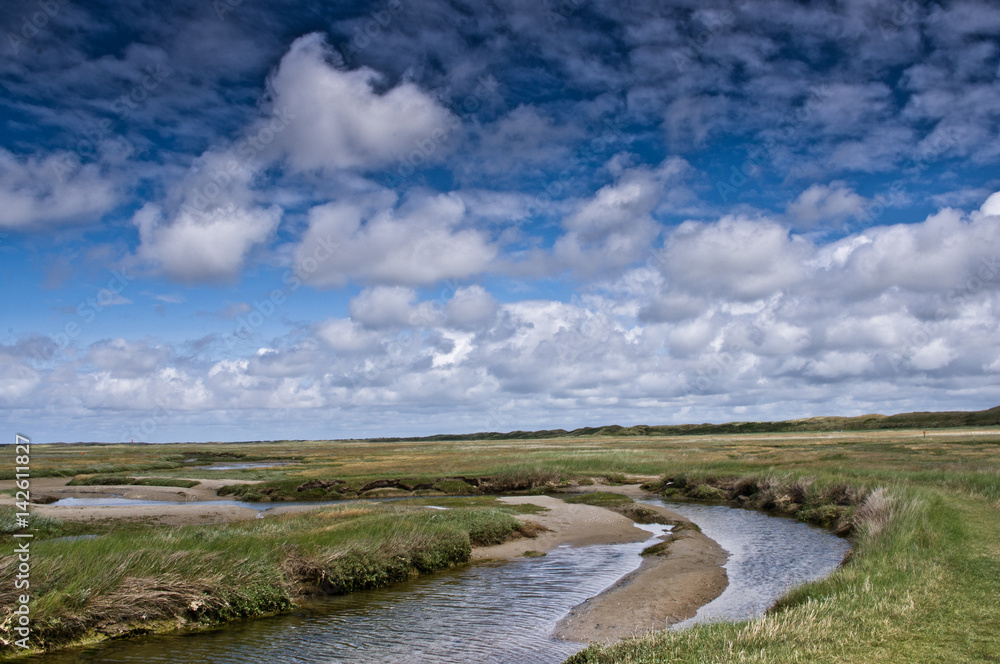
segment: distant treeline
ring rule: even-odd
[[[737,422],[718,424],[654,425],[586,427],[569,431],[562,429],[531,431],[489,432],[455,435],[442,434],[423,437],[376,438],[367,440],[386,442],[541,439],[545,438],[599,436],[664,436],[796,432],[853,431],[895,429],[925,429],[988,426],[1000,426],[1000,406],[983,411],[915,412],[888,416],[877,414],[849,417],[829,416],[771,422]]]

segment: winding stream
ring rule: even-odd
[[[741,620],[761,615],[779,597],[795,585],[827,576],[838,566],[850,549],[848,542],[820,529],[790,518],[778,518],[754,511],[737,509],[722,506],[669,502],[661,500],[642,500],[647,503],[662,505],[698,524],[704,534],[718,542],[730,555],[726,565],[730,584],[720,596],[700,609],[694,618],[675,624],[671,629],[682,629],[695,623],[716,620]]]
[[[106,644],[20,660],[34,664],[168,664],[360,663],[429,664],[480,662],[491,664],[557,664],[584,646],[550,637],[557,622],[575,605],[596,594],[639,565],[639,552],[648,545],[663,526],[642,526],[651,532],[651,539],[641,543],[558,548],[544,557],[501,563],[480,563],[395,585],[390,588],[316,600],[291,615],[248,622],[209,633],[165,635]],[[761,612],[791,585],[824,576],[834,569],[846,552],[847,543],[822,530],[795,521],[732,508],[647,501],[664,504],[692,519],[732,554],[727,564],[731,587],[691,620],[740,619]]]

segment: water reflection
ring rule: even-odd
[[[481,662],[491,664],[557,664],[584,646],[551,638],[556,623],[574,606],[599,592],[639,565],[639,552],[653,540],[646,542],[613,546],[561,547],[544,557],[499,564],[476,564],[379,590],[317,600],[292,615],[249,622],[210,633],[150,637],[21,660],[33,664],[196,664],[350,663],[360,664]],[[690,518],[732,554],[727,564],[730,587],[689,622],[719,618],[741,619],[764,610],[791,585],[822,576],[835,568],[848,548],[845,542],[826,532],[792,520],[775,518],[746,510],[686,504],[666,505]]]
[[[650,500],[645,502],[662,505],[696,522],[705,534],[718,542],[730,555],[726,565],[730,583],[722,595],[700,609],[695,617],[675,625],[672,629],[681,629],[695,623],[714,620],[742,620],[760,615],[790,588],[805,582],[822,578],[835,570],[850,549],[848,542],[816,527],[792,519],[772,517],[758,512],[715,506]]]

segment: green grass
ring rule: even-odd
[[[572,496],[564,499],[566,503],[577,504],[581,504],[612,508],[634,503],[633,499],[620,494],[608,492],[591,492]]]
[[[304,592],[344,593],[383,585],[466,562],[473,546],[497,544],[511,537],[534,534],[530,524],[525,525],[503,507],[452,507],[446,511],[398,504],[349,503],[309,512],[222,525],[146,529],[139,538],[134,531],[108,532],[95,540],[35,540],[32,546],[32,644],[41,647],[53,647],[79,640],[166,627],[212,625],[239,618],[269,615],[293,608],[295,597]],[[17,557],[7,556],[0,567],[0,576],[12,579]],[[0,589],[0,603],[13,607],[15,591],[8,585]],[[10,640],[9,623],[0,623],[0,635]],[[0,646],[0,653],[13,651],[12,645]]]
[[[1000,594],[1000,505],[931,487],[896,484],[886,487],[815,486],[809,482],[800,498],[817,509],[824,498],[835,498],[839,489],[854,490],[858,502],[851,506],[854,552],[849,562],[826,579],[801,586],[785,595],[762,619],[698,626],[679,632],[661,632],[607,646],[592,646],[567,660],[567,664],[738,663],[833,662],[858,663],[947,661],[951,663],[1000,662],[1000,610],[995,599]],[[789,512],[787,491],[797,483],[773,479],[763,491],[772,491],[777,510]],[[759,489],[760,477],[736,478]],[[965,488],[979,490],[981,481]]]
[[[492,478],[483,491],[550,492],[573,480],[643,481],[676,499],[721,502],[789,515],[850,534],[856,548],[849,562],[827,579],[790,592],[765,618],[733,624],[709,625],[583,652],[575,662],[1000,662],[1000,434],[984,420],[972,431],[873,430],[838,433],[770,433],[693,431],[699,435],[660,436],[625,430],[538,439],[445,439],[413,441],[279,441],[247,444],[32,446],[32,477],[148,473],[180,477],[200,471],[180,467],[189,458],[224,460],[229,452],[262,459],[297,458],[300,464],[261,473],[264,484],[232,486],[231,495],[249,494],[264,499],[318,499],[295,488],[307,482],[341,479],[345,485],[310,490],[327,500],[343,488],[348,496],[373,480],[398,478],[419,483],[447,478]],[[100,539],[72,542],[38,541],[40,551],[62,557],[61,565],[96,570],[94,585],[106,576],[104,564],[92,548],[105,539],[119,542],[111,560],[118,566],[135,564],[149,579],[160,579],[163,594],[177,578],[210,579],[220,575],[245,585],[248,595],[230,598],[232,607],[273,606],[273,583],[309,577],[314,588],[328,562],[318,523],[284,534],[259,531],[271,518],[248,524],[187,529],[126,527],[119,535],[110,527],[85,526],[108,534]],[[496,531],[489,525],[456,522],[411,502],[419,532],[441,541],[443,554],[425,554],[431,562],[447,554],[451,533],[479,532],[487,540]],[[364,552],[376,541],[405,543],[405,539],[365,537],[366,529],[344,529],[338,545],[352,551],[337,568],[365,578]],[[461,509],[499,509],[492,496],[452,497],[442,495],[420,499],[424,504]],[[64,586],[79,595],[48,600],[53,616],[57,605],[89,607],[83,572]],[[35,522],[40,538],[76,533],[68,524]],[[164,549],[181,557],[161,560],[147,543],[173,542],[170,534],[185,546]],[[893,420],[890,425],[922,426],[928,419],[923,415]],[[275,552],[295,553],[287,561],[308,561],[305,567],[281,566]],[[248,471],[222,471],[211,478],[249,478]],[[390,567],[370,573],[374,583],[394,577]],[[941,421],[948,426],[963,426],[965,415],[950,415]],[[119,607],[133,598],[109,591]],[[12,516],[0,508],[0,524],[11,524]],[[811,424],[830,428],[842,423],[832,419]],[[204,555],[212,563],[200,568],[193,560]],[[70,562],[78,551],[86,554],[78,564]],[[376,509],[401,509],[394,502]],[[183,619],[196,621],[199,610]],[[13,468],[10,457],[0,467]]]

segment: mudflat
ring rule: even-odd
[[[218,488],[226,484],[244,483],[246,481],[229,479],[198,479],[199,485],[189,488],[130,485],[65,486],[70,478],[38,478],[31,481],[31,492],[33,499],[46,498],[95,498],[118,497],[136,500],[170,501],[174,504],[149,505],[93,506],[74,506],[43,504],[33,504],[30,509],[36,514],[71,521],[86,521],[108,519],[154,523],[176,526],[237,521],[257,517],[256,509],[218,503],[226,499],[217,495]],[[13,481],[1,481],[0,489],[13,487]]]
[[[583,642],[607,642],[665,627],[693,616],[698,608],[720,595],[728,583],[723,565],[729,555],[715,542],[694,529],[683,529],[672,537],[666,554],[645,558],[639,568],[600,594],[575,607],[557,626],[556,637]],[[204,480],[194,488],[142,486],[66,486],[67,478],[40,478],[32,483],[33,496],[93,498],[115,496],[139,500],[169,501],[173,504],[110,506],[72,506],[32,505],[34,513],[69,520],[87,521],[99,519],[136,520],[167,525],[187,525],[238,521],[259,516],[255,509],[219,503],[217,491],[221,485],[240,482],[232,479]],[[535,504],[547,509],[543,512],[521,516],[522,520],[536,522],[545,528],[536,537],[516,539],[494,546],[473,548],[472,560],[508,560],[524,556],[529,551],[544,553],[562,545],[577,546],[639,542],[649,538],[649,532],[639,528],[627,517],[606,508],[583,504],[571,504],[551,496],[509,496],[498,499],[509,504]],[[637,485],[617,487],[599,486],[582,490],[613,491],[634,497],[644,495]],[[687,523],[682,516],[660,507],[652,507],[674,522]],[[306,506],[277,506],[273,513],[310,509]]]
[[[656,630],[660,630],[695,615],[698,609],[720,595],[729,584],[724,566],[729,554],[712,539],[697,531],[684,529],[673,535],[665,553],[645,558],[638,569],[622,578],[611,587],[574,608],[557,626],[555,636],[562,639],[583,642],[610,642]],[[655,508],[680,521],[685,519],[662,508]]]
[[[521,516],[522,520],[535,522],[549,529],[532,538],[512,540],[499,545],[474,549],[472,554],[473,560],[506,560],[522,556],[528,551],[547,552],[561,545],[582,546],[594,544],[611,544],[642,541],[650,537],[650,533],[636,527],[631,519],[606,509],[589,505],[569,504],[558,498],[543,496],[514,496],[498,498],[499,501],[509,504],[532,504],[547,508],[546,512]]]

